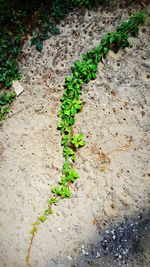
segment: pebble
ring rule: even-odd
[[[58,232],[62,232],[62,229],[61,228],[57,228]]]
[[[83,255],[89,256],[88,255],[90,254],[87,252],[82,248],[82,251]]]
[[[84,254],[85,256],[86,252],[83,248],[82,250],[83,256]]]
[[[97,252],[96,258],[100,258],[100,254],[101,253]]]
[[[147,68],[150,69],[150,60],[148,60],[144,62],[143,61],[142,66]]]
[[[112,238],[114,239],[112,240],[116,240],[116,236],[114,234]]]
[[[68,254],[67,258],[70,262],[71,261],[74,259],[69,255]]]

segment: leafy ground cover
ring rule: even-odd
[[[108,52],[110,48],[117,51],[121,48],[130,46],[128,39],[128,35],[129,33],[135,36],[137,36],[139,29],[139,24],[144,23],[145,15],[140,12],[130,17],[128,21],[123,22],[117,29],[115,32],[111,32],[105,35],[101,42],[99,46],[92,50],[82,56],[82,60],[76,61],[72,67],[72,75],[66,77],[64,88],[64,93],[60,100],[61,102],[61,108],[58,115],[61,119],[61,121],[57,128],[61,131],[62,138],[61,143],[63,147],[63,155],[65,159],[62,170],[62,176],[60,181],[58,185],[51,189],[52,195],[48,202],[48,206],[44,212],[33,224],[31,232],[31,239],[28,250],[27,259],[28,266],[30,266],[30,255],[31,249],[35,234],[37,232],[39,224],[44,222],[48,217],[48,215],[53,213],[52,206],[57,204],[61,198],[62,199],[67,198],[71,196],[71,184],[75,182],[79,178],[78,174],[74,168],[74,163],[76,160],[75,152],[76,154],[77,149],[85,145],[84,137],[82,134],[76,135],[73,134],[73,126],[75,123],[75,115],[81,110],[84,103],[80,99],[80,97],[83,85],[96,78],[98,63],[105,57]]]
[[[69,1],[69,0],[62,1],[58,0],[52,1],[26,1],[26,4],[22,1],[8,1],[1,1],[0,6],[0,24],[1,28],[0,39],[0,58],[1,62],[0,73],[0,83],[1,87],[10,87],[13,80],[17,80],[21,78],[21,75],[18,68],[18,61],[21,57],[21,49],[24,42],[27,38],[27,34],[30,34],[32,36],[31,41],[31,46],[34,45],[38,51],[41,51],[43,46],[43,41],[51,37],[52,35],[59,34],[59,31],[56,26],[64,16],[75,8],[78,7],[84,6],[89,8],[98,4],[105,1],[97,0],[93,1],[89,0],[84,0],[80,1],[76,0]]]
[[[21,78],[21,74],[19,70],[18,63],[22,56],[22,51],[21,53],[22,46],[26,40],[29,33],[31,36],[31,40],[30,45],[35,47],[41,53],[43,46],[43,41],[48,39],[53,35],[59,34],[59,31],[56,25],[60,22],[62,18],[74,9],[80,7],[92,8],[100,4],[108,4],[116,1],[106,0],[81,0],[83,1],[75,0],[67,0],[63,1],[59,0],[49,1],[26,1],[26,3],[20,0],[19,2],[15,0],[13,1],[8,0],[6,1],[2,0],[0,3],[0,29],[1,27],[0,36],[0,89],[4,89],[9,88],[12,84],[12,80],[18,80]],[[5,119],[0,110],[0,112],[0,120]],[[0,105],[1,109],[3,107]]]
[[[84,6],[90,8],[102,2],[109,2],[107,1],[96,0],[94,1],[88,0],[84,0],[80,1],[76,0],[69,1],[67,0],[63,1],[58,0],[52,1],[36,1],[32,0],[25,3],[25,5],[23,1],[1,1],[0,6],[0,25],[1,29],[0,36],[0,64],[1,62],[0,71],[0,89],[5,88],[9,88],[12,84],[12,80],[20,80],[21,74],[18,67],[18,63],[21,58],[22,54],[21,52],[22,46],[26,39],[28,34],[32,35],[30,45],[35,47],[41,53],[43,46],[43,41],[48,39],[53,35],[59,34],[59,30],[56,26],[64,16],[75,8]],[[4,119],[9,110],[7,105],[5,108],[0,102],[0,120]],[[0,97],[3,98],[3,92]]]
[[[0,94],[0,121],[4,119],[5,119],[6,115],[9,111],[9,106],[10,104],[14,99],[16,95],[13,91],[5,92],[4,90],[4,92]]]

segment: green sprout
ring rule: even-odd
[[[83,134],[79,134],[78,136],[73,135],[72,139],[71,140],[72,145],[73,144],[76,149],[79,149],[77,148],[81,147],[85,146],[86,142],[83,140],[84,138]]]

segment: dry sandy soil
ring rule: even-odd
[[[73,189],[73,194],[72,198],[62,201],[54,209],[54,214],[44,223],[40,227],[34,241],[31,253],[31,261],[32,267],[87,267],[91,266],[96,267],[141,266],[146,267],[150,266],[150,258],[147,253],[150,248],[150,218],[149,214],[150,198],[150,171],[148,163],[150,157],[148,133],[149,129],[150,101],[150,21],[148,17],[145,25],[141,26],[138,38],[129,38],[133,47],[122,50],[117,55],[110,52],[105,61],[99,65],[97,79],[84,86],[83,97],[86,103],[81,113],[76,116],[75,134],[82,132],[85,136],[87,145],[79,150],[76,168],[80,174],[80,178]],[[60,178],[63,160],[60,142],[61,137],[57,127],[59,120],[57,114],[60,104],[59,100],[63,92],[64,81],[72,63],[90,49],[98,45],[104,34],[115,29],[124,19],[128,19],[132,12],[141,10],[141,5],[135,5],[125,9],[105,10],[100,8],[94,11],[81,11],[71,14],[58,26],[62,34],[45,41],[42,53],[37,52],[34,47],[30,48],[28,41],[23,48],[23,58],[20,67],[23,76],[21,81],[24,91],[11,106],[11,113],[1,126],[1,149],[0,208],[0,267],[26,267],[25,258],[29,241],[29,233],[31,225],[46,207],[47,201],[51,194],[50,189]]]

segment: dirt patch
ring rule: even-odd
[[[149,124],[148,120],[150,101],[149,89],[150,31],[150,22],[148,18],[146,24],[141,27],[138,38],[130,38],[132,47],[121,51],[118,57],[114,58],[111,52],[107,57],[104,63],[99,64],[97,79],[84,86],[83,97],[86,103],[81,113],[76,116],[76,124],[74,128],[75,133],[83,133],[86,138],[87,145],[79,150],[76,168],[80,174],[80,178],[75,185],[74,193],[72,198],[61,202],[55,209],[54,215],[50,217],[46,223],[42,224],[33,244],[31,259],[32,266],[43,267],[73,267],[73,262],[78,256],[78,249],[86,244],[91,244],[98,234],[97,221],[99,221],[103,229],[112,222],[119,222],[124,216],[129,217],[135,213],[149,208],[150,186],[150,172],[148,164],[149,156],[149,142],[148,138]],[[1,186],[0,207],[1,216],[0,223],[1,234],[0,247],[0,267],[22,267],[26,266],[25,257],[29,241],[29,232],[31,228],[31,224],[41,212],[45,209],[47,201],[50,195],[50,188],[60,178],[63,161],[62,150],[60,143],[60,134],[56,128],[59,121],[57,114],[60,104],[59,100],[63,92],[63,83],[72,63],[91,48],[97,45],[106,32],[114,30],[122,20],[127,19],[131,13],[141,9],[141,6],[137,6],[111,11],[100,8],[95,11],[80,12],[69,16],[63,21],[59,27],[61,34],[53,37],[45,42],[43,51],[40,53],[29,47],[29,43],[26,43],[23,49],[23,60],[20,66],[23,76],[21,83],[25,90],[12,105],[12,111],[1,127],[1,177],[0,182]],[[131,262],[127,262],[128,266],[133,266]],[[112,259],[111,266],[115,266]],[[88,256],[83,252],[83,257]]]

